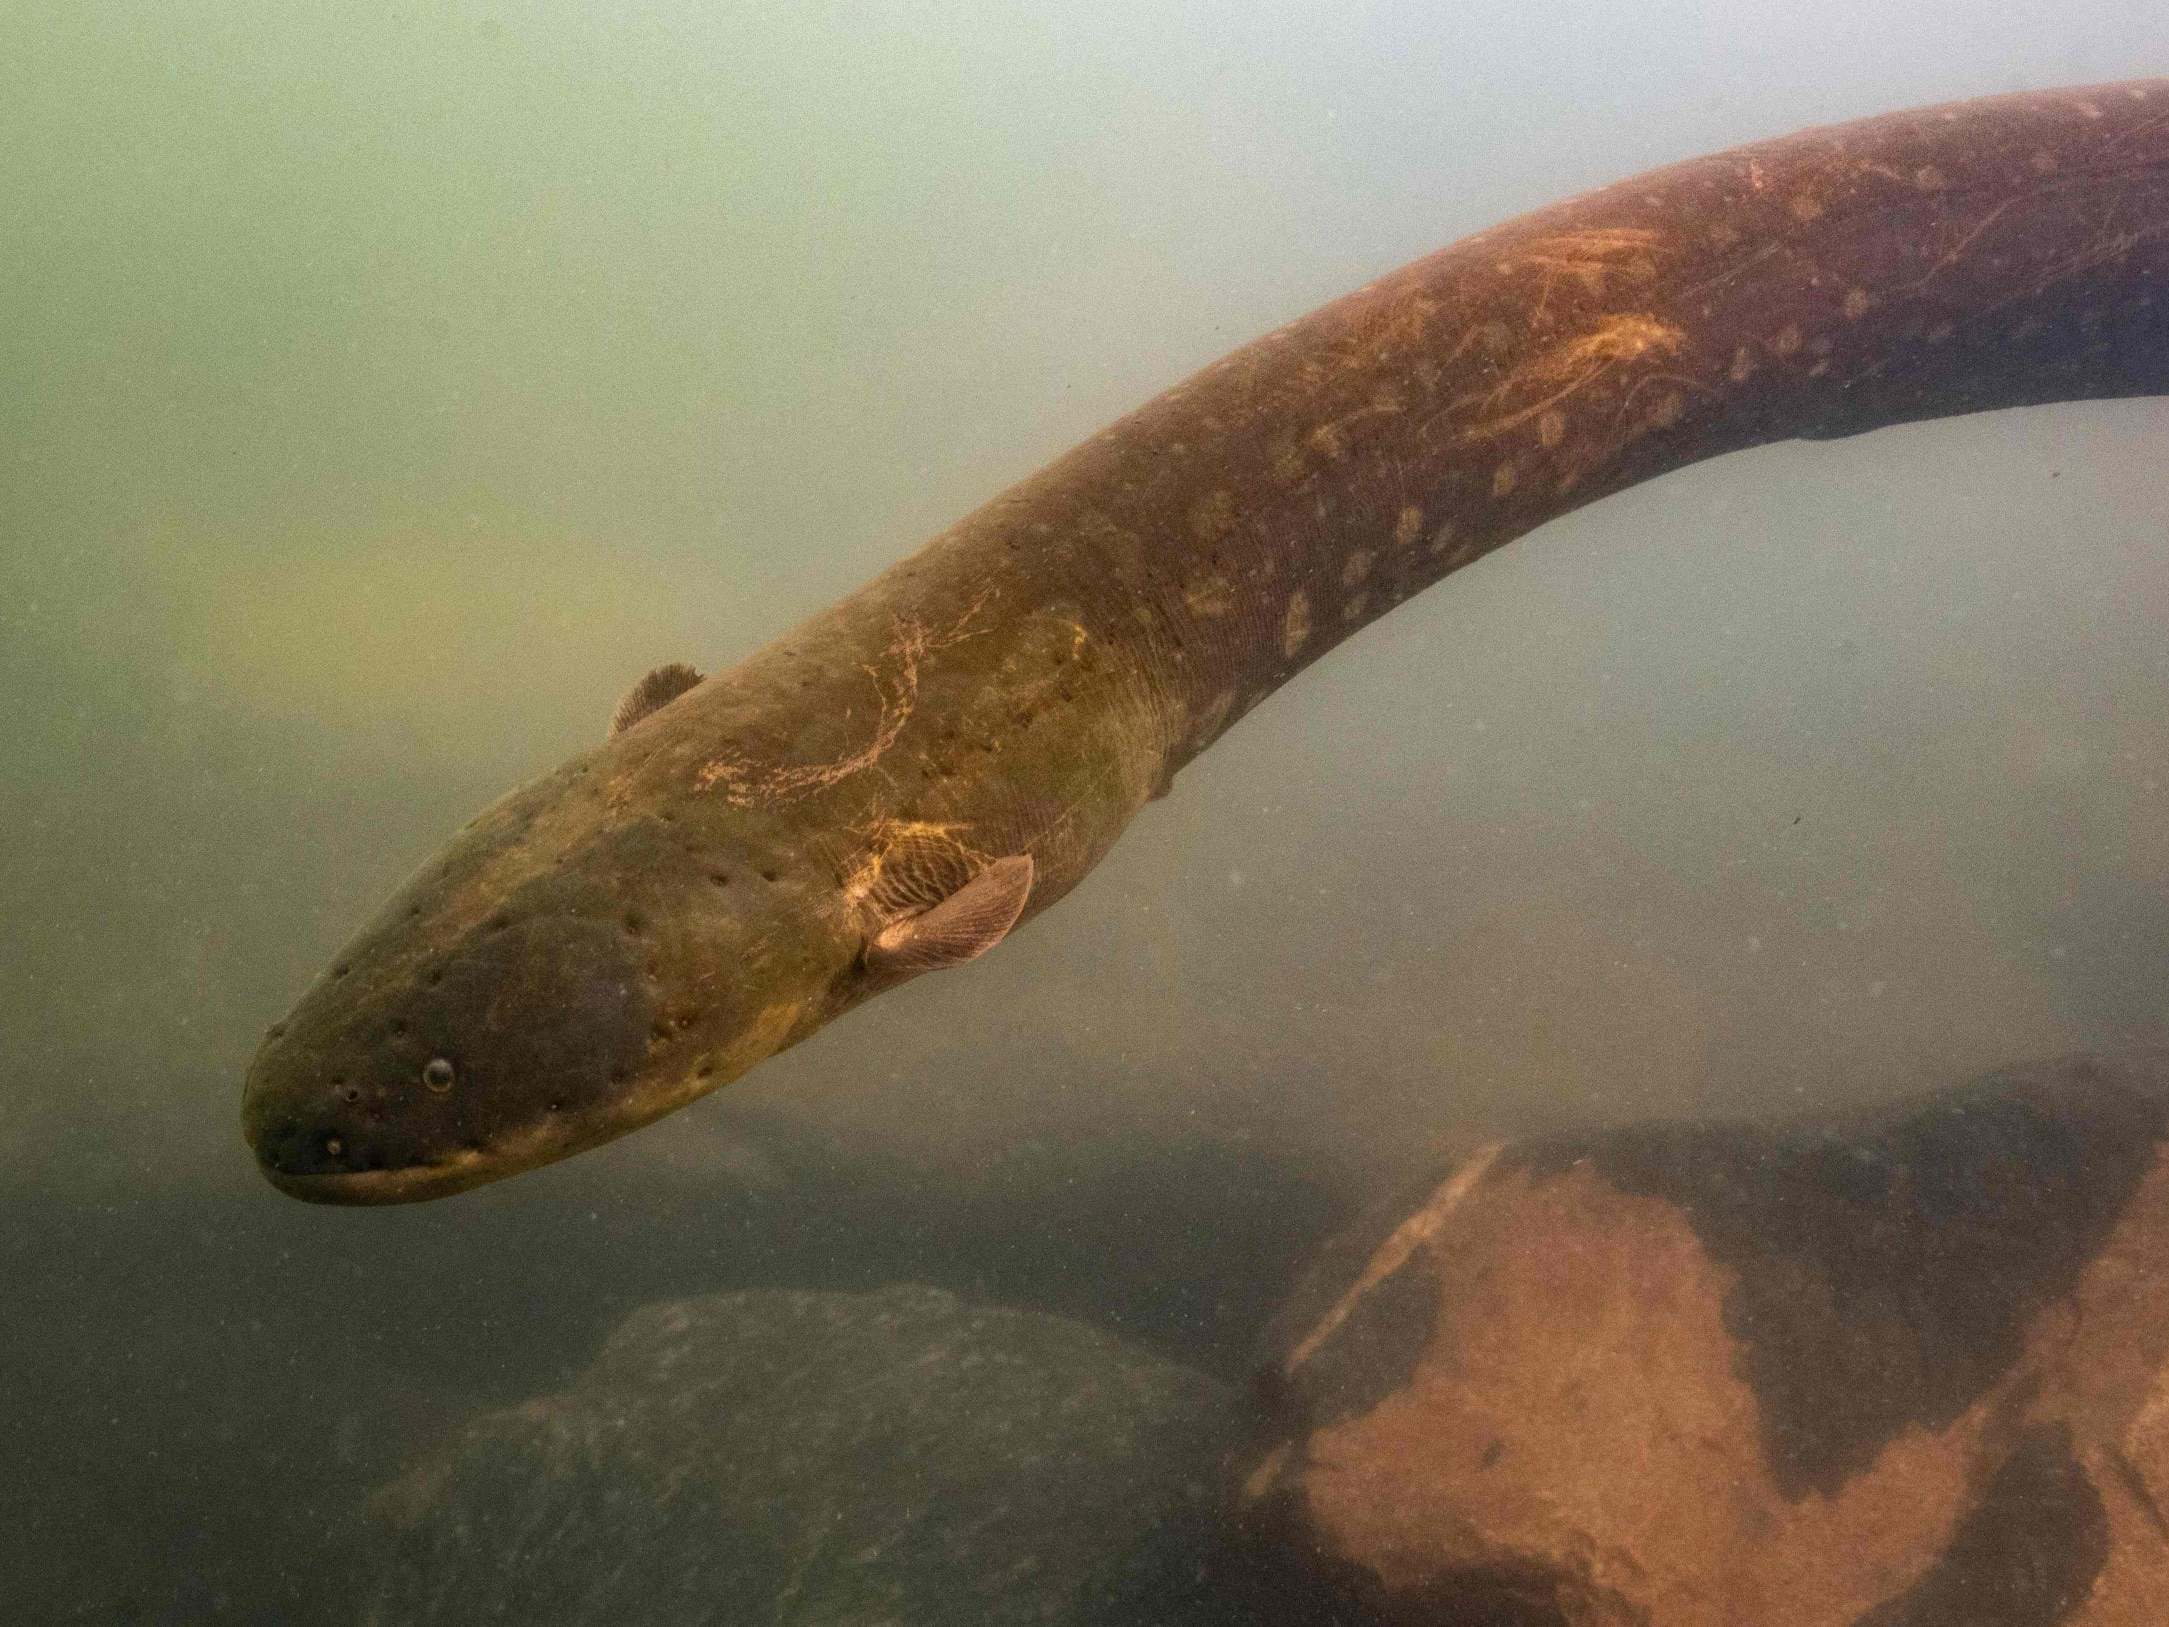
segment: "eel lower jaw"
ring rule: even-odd
[[[556,1162],[621,1136],[705,1092],[711,1081],[701,1080],[698,1089],[681,1088],[614,1105],[609,1110],[582,1118],[560,1117],[525,1131],[504,1135],[489,1144],[464,1148],[414,1163],[357,1170],[285,1170],[260,1155],[257,1166],[274,1188],[301,1201],[333,1206],[384,1206],[423,1202],[457,1194]]]
[[[272,1158],[258,1154],[258,1168],[274,1188],[298,1200],[330,1206],[391,1206],[447,1197],[565,1159],[629,1133],[730,1082],[778,1047],[766,1041],[744,1055],[705,1069],[676,1070],[611,1102],[578,1114],[561,1115],[478,1145],[406,1165],[355,1170],[282,1170]]]
[[[281,1192],[303,1201],[334,1206],[380,1206],[424,1201],[471,1189],[515,1172],[480,1153],[462,1153],[443,1160],[401,1167],[349,1172],[286,1173],[262,1164],[258,1165],[268,1181]]]

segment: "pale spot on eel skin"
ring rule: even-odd
[[[1234,600],[1233,588],[1225,576],[1215,573],[1188,587],[1185,593],[1185,607],[1194,615],[1208,619],[1222,617],[1231,610]]]
[[[1194,740],[1203,743],[1216,737],[1226,723],[1237,699],[1235,692],[1231,689],[1222,692],[1212,700],[1198,717],[1192,731]]]
[[[1192,533],[1201,540],[1209,543],[1222,539],[1235,529],[1235,504],[1233,492],[1217,488],[1193,504],[1190,517]]]
[[[1342,608],[1342,620],[1353,623],[1361,618],[1368,606],[1369,596],[1367,592],[1359,591],[1348,598]]]
[[[1494,472],[1491,484],[1492,495],[1496,498],[1502,498],[1513,493],[1518,481],[1518,473],[1513,463],[1509,462],[1500,465]]]
[[[1308,641],[1311,631],[1311,609],[1307,594],[1299,588],[1288,600],[1282,628],[1282,647],[1284,655],[1291,658],[1299,652]]]
[[[1798,351],[1803,341],[1803,336],[1797,324],[1789,324],[1771,338],[1770,345],[1773,352],[1782,357],[1788,357]]]
[[[1801,193],[1791,199],[1789,205],[1790,212],[1801,222],[1810,222],[1820,217],[1824,210],[1822,200],[1810,193]]]
[[[1415,504],[1404,504],[1398,513],[1392,537],[1394,547],[1405,548],[1411,545],[1420,534],[1423,521],[1423,510]]]
[[[1565,416],[1559,410],[1553,408],[1544,410],[1539,416],[1537,422],[1539,443],[1546,448],[1557,447],[1565,437]]]
[[[1352,588],[1358,586],[1368,577],[1373,563],[1373,555],[1367,551],[1357,550],[1350,555],[1344,566],[1341,576],[1342,586]]]
[[[1755,363],[1751,351],[1743,345],[1736,349],[1729,371],[1729,377],[1734,383],[1743,382],[1751,376],[1755,370]]]
[[[1848,319],[1855,320],[1866,314],[1871,305],[1871,298],[1865,289],[1856,286],[1849,289],[1845,297],[1843,309]]]

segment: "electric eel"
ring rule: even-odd
[[[1738,448],[2025,404],[2157,394],[2169,387],[2169,79],[1978,100],[1821,128],[1660,169],[1489,229],[1411,264],[1217,361],[986,504],[864,587],[723,673],[664,667],[633,686],[599,745],[478,815],[366,927],[264,1040],[245,1081],[244,1132],[269,1180],[296,1197],[347,1204],[408,1201],[452,1193],[593,1147],[694,1100],[907,977],[968,962],[1075,887],[1177,771],[1292,675],[1415,592],[1557,515],[1675,468]]]

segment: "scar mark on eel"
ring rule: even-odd
[[[1464,441],[1491,439],[1541,414],[1588,387],[1615,368],[1650,354],[1671,355],[1684,345],[1685,335],[1672,325],[1638,314],[1621,314],[1594,330],[1555,348],[1484,397],[1464,397],[1462,402],[1496,407],[1519,388],[1551,386],[1546,394],[1528,405],[1472,426],[1460,438]]]
[[[700,791],[719,791],[729,805],[739,807],[789,800],[832,785],[875,764],[894,744],[917,706],[921,660],[929,654],[976,636],[970,625],[993,590],[983,591],[947,629],[934,632],[915,620],[899,617],[893,622],[891,642],[884,656],[896,663],[894,673],[885,675],[880,664],[864,664],[881,706],[873,736],[863,748],[823,763],[762,766],[737,753],[727,753],[707,760],[695,774]]]

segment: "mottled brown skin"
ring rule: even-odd
[[[1237,351],[1011,489],[822,615],[482,815],[385,910],[263,1045],[247,1080],[244,1126],[270,1178],[299,1197],[394,1202],[454,1191],[606,1141],[732,1078],[894,981],[866,967],[867,941],[1012,854],[1035,861],[1029,915],[1074,887],[1172,774],[1299,668],[1415,591],[1554,516],[1667,470],[1754,444],[2028,403],[2162,393],[2169,378],[2169,80],[1988,99],[1817,130],[1664,169],[1505,224],[1438,252]],[[422,1077],[437,1058],[456,1074],[441,1090]]]

